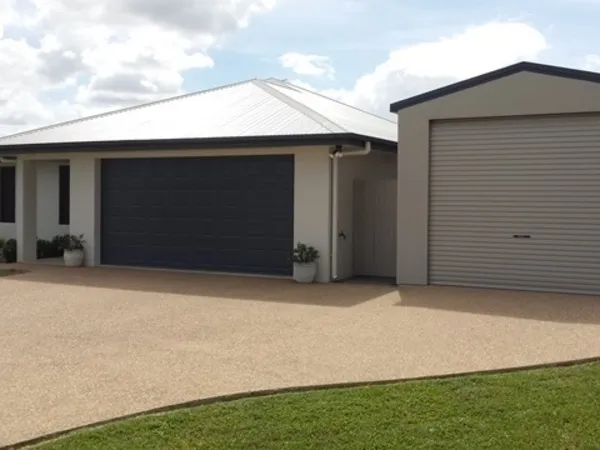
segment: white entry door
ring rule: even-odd
[[[367,276],[396,277],[396,232],[397,184],[396,180],[382,180],[370,181],[356,180],[354,187],[354,274]]]

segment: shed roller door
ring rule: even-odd
[[[600,294],[600,115],[538,117],[433,122],[431,135],[430,162],[429,274],[431,284],[480,286]]]
[[[264,274],[291,275],[292,267],[290,253],[293,246],[294,176],[294,157],[290,155],[271,156],[176,158],[111,159],[102,161],[102,201],[101,260],[102,264]]]

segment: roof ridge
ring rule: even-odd
[[[256,78],[252,78],[212,88],[205,89],[200,91],[196,91],[149,102],[101,113],[69,120],[63,122],[57,123],[3,136],[0,136],[0,142],[12,138],[24,136],[64,126],[96,119],[147,107],[156,106],[154,105],[167,103],[185,98],[216,91],[247,83],[253,82]]]
[[[280,100],[303,114],[318,123],[332,133],[349,132],[349,130],[309,107],[288,96],[269,85],[268,79],[256,79],[252,81],[256,86]]]
[[[300,89],[306,92],[319,96],[323,98],[350,108],[362,113],[387,121],[393,124],[397,123],[392,119],[387,118],[371,112],[343,102],[323,94],[319,92],[308,89],[290,82],[278,80],[274,78],[271,78],[267,80],[271,80],[277,83],[282,83],[288,86],[292,86],[295,88]]]

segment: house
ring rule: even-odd
[[[552,66],[524,62],[391,104],[391,111],[397,115],[397,124],[279,80],[254,80],[16,135],[0,139],[0,155],[16,157],[16,166],[0,172],[0,185],[7,194],[0,201],[3,218],[15,218],[14,233],[19,241],[19,260],[35,259],[35,234],[48,235],[60,230],[68,216],[70,233],[85,234],[87,264],[185,269],[289,276],[293,270],[288,256],[296,241],[313,245],[321,252],[318,281],[342,280],[358,275],[395,278],[399,285],[452,285],[600,294],[600,74]]]
[[[399,132],[398,149],[397,282],[401,284],[436,284],[600,294],[600,74],[545,65],[524,62],[391,104],[391,111],[397,114]]]
[[[362,274],[395,277],[397,134],[395,123],[282,81],[257,79],[0,138],[0,237],[18,239],[18,261],[31,262],[36,259],[36,236],[47,239],[59,233],[83,234],[86,240],[86,264],[180,269],[288,276],[292,274],[291,250],[298,241],[315,246],[321,254],[317,278],[323,282]]]

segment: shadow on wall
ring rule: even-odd
[[[223,298],[334,307],[351,307],[396,291],[396,287],[387,285],[351,284],[337,283],[301,285],[287,279],[278,279],[243,276],[179,272],[163,270],[123,269],[102,267],[94,268],[71,268],[35,265],[26,267],[29,272],[18,277],[18,281],[23,281],[133,291],[164,293],[180,295]]]
[[[404,287],[399,289],[401,301],[396,306],[441,310],[454,312],[507,317],[563,323],[600,324],[600,296],[595,296],[507,290],[433,286],[423,287]]]

